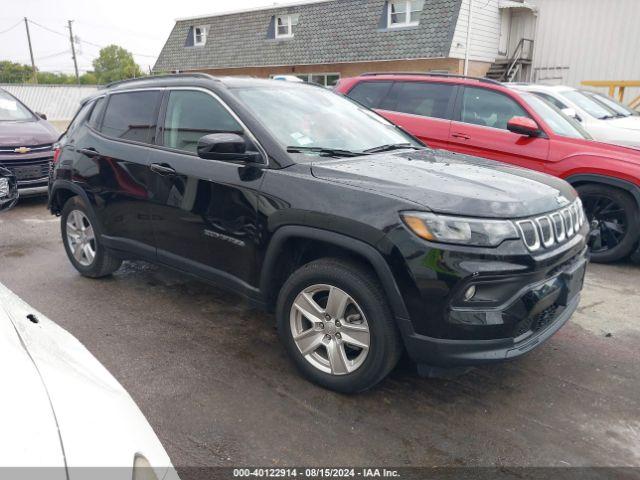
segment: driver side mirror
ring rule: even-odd
[[[569,107],[561,110],[563,114],[572,118],[580,122],[583,120],[580,117],[574,109]]]
[[[247,143],[244,137],[236,133],[227,132],[229,133],[217,133],[206,135],[200,138],[197,145],[197,153],[200,158],[211,160],[215,160],[235,162],[251,162],[255,163],[263,161],[260,153],[255,151],[247,151]]]
[[[36,111],[36,115],[42,119],[45,120],[47,120],[47,115],[43,113],[37,112]]]
[[[512,132],[518,134],[533,137],[541,136],[542,132],[537,123],[533,120],[529,118],[525,117],[512,117],[507,124],[507,129]]]
[[[0,212],[11,209],[16,203],[19,196],[16,177],[8,170],[0,167]]]

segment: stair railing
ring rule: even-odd
[[[516,47],[513,54],[508,62],[508,66],[503,75],[502,81],[512,81],[520,69],[522,61],[531,61],[532,59],[534,40],[526,38],[521,38]],[[525,50],[525,44],[527,48]]]

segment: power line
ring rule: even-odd
[[[40,24],[30,19],[29,22],[52,33],[62,36],[67,37],[67,34],[50,28]],[[83,39],[78,39],[79,43],[89,45],[101,49],[107,46],[94,43]],[[156,58],[158,55],[152,55],[135,52],[130,52],[134,55],[144,57],[152,58]]]
[[[67,34],[53,29],[45,26],[33,21],[34,20],[29,20],[29,22],[52,33],[66,37]],[[96,48],[102,49],[106,47],[106,45],[100,45],[96,43],[91,42],[87,40],[80,39],[78,39],[78,43],[89,45]],[[156,58],[158,55],[150,55],[146,53],[131,52],[131,54],[140,57]]]
[[[67,37],[66,33],[63,33],[50,28],[40,24],[30,19],[29,18],[28,22],[39,27],[51,33],[56,34],[62,36],[66,38]]]
[[[45,55],[40,57],[36,57],[36,60],[40,61],[43,60],[52,58],[68,54],[69,52],[69,50],[67,48],[66,50],[59,52]]]
[[[8,32],[14,29],[19,26],[22,22],[24,20],[21,20],[19,21],[11,27],[1,31],[0,30],[0,34],[3,34]]]

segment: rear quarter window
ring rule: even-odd
[[[142,91],[138,92],[116,93],[110,95],[100,130],[104,135],[115,138],[144,143],[152,143],[156,128],[159,102],[162,94],[158,91]]]
[[[381,105],[383,100],[386,96],[392,86],[392,82],[372,81],[370,82],[362,82],[357,84],[348,94],[349,97],[361,104],[369,108],[377,108]]]
[[[99,128],[99,121],[104,110],[106,102],[105,97],[102,97],[96,100],[88,120],[88,125],[95,129]]]

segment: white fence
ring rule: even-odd
[[[62,122],[71,120],[79,107],[81,100],[97,92],[98,87],[94,85],[44,85],[22,84],[0,84],[0,88],[5,90],[13,95],[34,111],[46,114],[49,120],[58,121]]]

